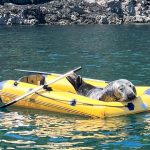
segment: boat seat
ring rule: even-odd
[[[33,75],[25,76],[19,79],[18,81],[21,82],[28,83],[36,85],[44,85],[45,83],[45,77],[43,75],[39,74],[35,75]]]

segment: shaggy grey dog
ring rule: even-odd
[[[130,101],[136,98],[136,89],[134,85],[129,81],[125,79],[121,79],[110,82],[105,88],[102,88],[96,87],[92,85],[87,83],[79,76],[75,74],[73,74],[67,77],[67,78],[69,82],[73,85],[78,94],[89,97],[93,99],[96,99],[109,102],[116,101],[121,102],[126,101]]]

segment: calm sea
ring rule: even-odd
[[[136,85],[150,85],[150,25],[90,25],[88,26],[20,26],[10,27],[0,26],[0,66],[1,70],[0,75],[0,80],[17,79],[26,74],[14,71],[15,68],[23,69],[36,70],[59,73],[64,73],[78,66],[82,66],[83,69],[79,72],[82,76],[110,81],[121,78],[125,78],[130,80]],[[91,118],[87,118],[76,116],[53,113],[28,109],[14,108],[9,108],[7,112],[0,112],[0,149],[63,149],[78,150],[83,149],[88,150],[111,149],[148,149],[150,146],[150,113],[148,112],[134,115],[111,118],[103,120],[102,119],[92,120]]]

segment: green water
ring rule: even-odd
[[[0,80],[17,79],[21,77],[24,73],[13,71],[16,68],[45,71],[60,73],[66,72],[77,66],[82,66],[83,70],[78,73],[85,77],[101,79],[110,81],[121,78],[125,78],[130,80],[137,85],[150,85],[149,74],[150,76],[150,59],[149,55],[150,51],[150,25],[139,25],[109,26],[101,26],[90,26],[36,26],[32,27],[22,26],[10,27],[0,26],[0,68],[1,66]],[[99,119],[95,120],[88,118],[53,113],[28,109],[12,108],[5,112],[0,112],[0,149],[72,149],[70,150],[89,149],[148,149],[150,145],[150,116],[149,112],[134,115],[111,118],[103,120]]]

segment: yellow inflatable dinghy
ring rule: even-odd
[[[51,85],[51,88],[49,88],[43,89],[29,96],[18,102],[13,104],[15,106],[27,108],[44,110],[54,112],[79,115],[92,117],[95,118],[101,118],[117,116],[133,114],[142,112],[150,110],[150,87],[141,86],[137,86],[136,88],[138,97],[134,100],[131,102],[105,102],[93,99],[83,96],[77,94],[73,87],[68,81],[68,80],[64,78],[57,82]],[[20,96],[28,92],[42,84],[43,84],[43,76],[39,74],[35,74],[37,75],[32,75],[23,77],[17,81],[11,80],[0,82],[0,96],[3,103],[7,103]],[[87,82],[96,86],[103,87],[107,86],[107,82],[99,80],[89,79],[83,79]],[[55,79],[55,78],[59,76],[57,74],[53,74],[45,76],[45,82],[48,82]]]

